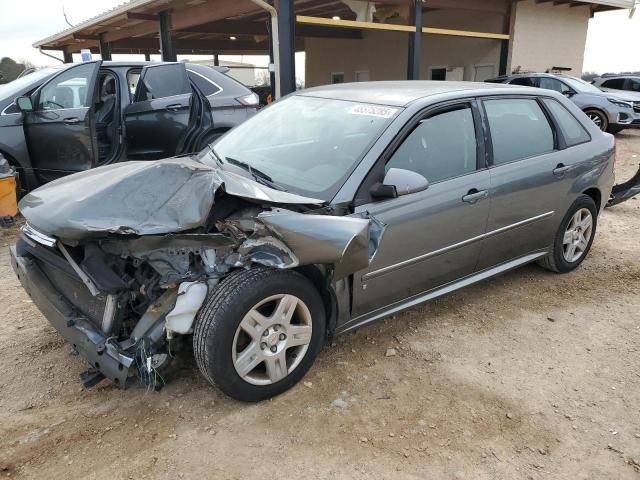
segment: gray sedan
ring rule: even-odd
[[[604,91],[596,86],[577,78],[565,75],[541,74],[517,74],[498,77],[487,82],[526,86],[554,90],[564,95],[577,105],[600,129],[614,134],[626,128],[640,127],[640,100],[639,95],[631,92],[614,92]]]
[[[328,86],[300,91],[268,107],[197,155],[150,162],[129,162],[102,167],[54,181],[27,195],[19,206],[28,223],[11,253],[14,270],[38,307],[63,337],[90,363],[81,380],[88,388],[106,377],[122,388],[137,382],[159,388],[168,378],[174,358],[192,351],[184,345],[192,342],[196,363],[206,379],[232,397],[245,401],[265,400],[294,386],[309,370],[325,340],[532,261],[560,274],[574,270],[586,259],[595,235],[598,215],[609,198],[613,183],[614,137],[601,131],[561,94],[548,90],[459,82],[376,82]]]

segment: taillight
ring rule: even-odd
[[[257,106],[259,103],[259,98],[257,94],[253,93],[247,95],[235,98],[240,102],[240,103],[246,106]]]

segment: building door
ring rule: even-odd
[[[495,76],[495,65],[474,65],[474,76],[473,80],[477,82],[483,82],[486,80]]]

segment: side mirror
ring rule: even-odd
[[[386,174],[383,181],[383,186],[394,186],[398,196],[419,192],[428,189],[429,183],[427,179],[419,173],[409,170],[397,168],[390,168]]]
[[[18,108],[21,112],[31,112],[34,110],[32,101],[30,97],[26,96],[21,96],[16,99],[16,104]]]
[[[567,96],[565,97],[570,98],[576,94],[576,92],[572,90],[568,90],[568,91],[563,92],[564,96]]]

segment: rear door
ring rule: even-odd
[[[133,160],[151,160],[171,157],[180,152],[190,124],[193,94],[184,63],[165,63],[143,67],[132,103],[125,108],[124,116],[127,157]]]
[[[97,145],[94,121],[94,103],[97,78],[101,61],[83,63],[70,67],[54,77],[42,86],[32,95],[33,111],[24,114],[24,129],[33,170],[41,184],[69,174],[89,169],[94,166],[97,156]]]
[[[570,152],[561,149],[552,119],[542,101],[535,97],[498,97],[483,100],[485,120],[490,134],[488,147],[491,161],[491,209],[487,230],[487,235],[480,258],[478,268],[485,269],[546,248],[550,245],[558,225],[568,207],[566,203],[571,186],[581,171],[575,164],[577,157]]]

